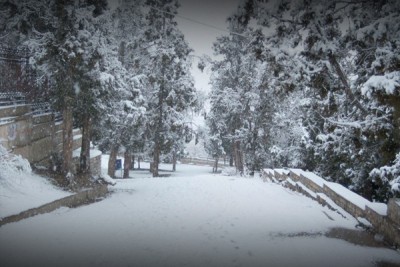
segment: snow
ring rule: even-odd
[[[327,184],[328,182],[322,178],[315,174],[311,172],[302,172],[301,174],[306,178],[310,180],[322,188],[324,184]]]
[[[281,175],[284,175],[282,174],[287,175],[288,175],[290,171],[287,169],[274,169],[274,171]]]
[[[304,171],[301,169],[290,169],[290,171],[294,173],[294,174],[298,176],[303,175],[304,177]]]
[[[73,140],[77,140],[82,139],[82,135],[80,133],[79,135],[75,135],[73,136]]]
[[[352,218],[352,215],[339,206],[331,199],[325,194],[323,193],[317,193],[317,197],[318,196],[323,200],[330,206],[341,214],[345,217],[348,218]]]
[[[289,170],[298,176],[303,175],[305,178],[310,180],[322,188],[325,185],[334,191],[339,195],[356,205],[365,211],[366,205],[380,215],[387,216],[387,206],[385,203],[371,202],[368,200],[339,184],[329,182],[317,175],[311,172],[300,170],[302,169],[291,169]],[[316,197],[320,193],[316,194],[301,183],[297,183],[288,178],[288,182],[299,186],[309,193],[312,196]],[[281,173],[287,170],[283,169],[264,169],[264,172],[269,172],[273,174],[274,170]],[[324,197],[325,201],[328,199]]]
[[[357,194],[353,192],[341,185],[336,183],[330,183],[325,185],[335,192],[339,195],[364,210],[366,206],[371,204],[371,202]]]
[[[362,224],[367,227],[373,227],[371,223],[366,219],[361,217],[358,217],[357,220]]]
[[[298,184],[295,182],[290,178],[289,178],[285,180],[285,182],[291,184],[292,186],[296,186]]]
[[[374,75],[369,78],[365,83],[361,89],[362,94],[370,97],[371,96],[371,92],[374,88],[377,90],[381,90],[390,95],[390,94],[394,94],[396,89],[400,87],[400,74],[399,70],[394,72],[388,73],[384,75]]]
[[[13,105],[8,105],[0,106],[0,110],[3,109],[8,109],[12,108],[17,109],[18,107],[22,107],[27,105],[25,104],[11,104]]]
[[[8,124],[12,122],[14,122],[16,117],[4,117],[0,118],[0,125],[3,125]]]
[[[321,266],[375,266],[375,262],[381,260],[400,262],[400,257],[397,251],[381,248],[372,248],[353,245],[342,240],[330,238],[323,235],[330,229],[336,227],[356,230],[357,220],[351,217],[346,218],[308,198],[273,183],[263,183],[261,179],[211,174],[211,167],[177,165],[177,171],[168,178],[151,178],[148,171],[132,171],[131,176],[135,179],[118,179],[116,185],[109,187],[112,193],[106,200],[74,209],[62,208],[51,213],[30,218],[16,223],[5,225],[0,228],[0,256],[3,266],[143,266]],[[161,165],[162,169],[170,169],[171,165]],[[108,157],[104,157],[103,167]]]
[[[21,157],[10,154],[0,145],[0,219],[8,216],[17,214],[28,209],[40,206],[69,195],[70,193],[60,190],[50,183],[48,179],[32,173],[29,163]]]
[[[53,201],[71,195],[68,192],[60,190],[50,183],[46,178],[33,174],[18,174],[20,175],[15,175],[7,180],[7,182],[1,181],[0,194],[0,219],[8,216],[17,214],[23,211],[46,204]]]
[[[384,203],[371,202],[367,204],[367,206],[376,212],[380,215],[385,216],[387,216],[387,205]]]
[[[102,152],[100,150],[94,149],[90,149],[90,158],[94,158],[102,155]],[[78,157],[80,157],[81,149],[82,148],[78,148],[73,151],[73,158]]]
[[[301,183],[297,183],[298,185],[299,186],[312,197],[315,198],[317,198],[317,193],[314,192]]]

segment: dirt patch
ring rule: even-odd
[[[92,188],[96,187],[99,183],[88,174],[83,175],[77,173],[71,181],[62,174],[45,169],[34,169],[34,172],[37,174],[47,178],[52,184],[66,191],[72,192],[76,192],[76,193],[88,188]]]
[[[314,233],[310,232],[284,233],[279,233],[274,236],[281,238],[289,238],[308,237],[312,238],[324,236],[330,238],[340,239],[355,245],[368,247],[381,248],[393,248],[384,242],[383,242],[379,235],[375,235],[371,232],[364,230],[351,229],[341,228],[331,228],[327,233],[319,232]]]
[[[381,247],[388,247],[384,242],[380,240],[379,236],[377,236],[372,233],[367,231],[341,228],[331,228],[330,231],[325,234],[326,237],[340,239],[356,245],[363,246],[380,248]]]

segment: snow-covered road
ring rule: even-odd
[[[383,261],[400,262],[400,254],[393,250],[382,248],[373,248],[354,245],[342,240],[329,238],[324,235],[329,229],[337,227],[355,229],[356,221],[352,218],[345,218],[334,212],[303,196],[272,183],[264,183],[258,178],[247,178],[209,174],[211,168],[205,167],[178,165],[178,171],[168,178],[144,178],[151,175],[147,172],[132,172],[132,176],[141,178],[121,180],[112,189],[113,193],[105,200],[91,205],[74,209],[63,208],[51,213],[34,217],[20,222],[7,225],[0,228],[0,266],[326,266],[377,266],[376,262]]]

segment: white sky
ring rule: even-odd
[[[226,20],[235,10],[240,0],[180,0],[181,6],[179,9],[179,17],[176,18],[179,27],[183,33],[191,48],[194,49],[194,55],[199,56],[206,54],[212,57],[212,44],[218,36],[220,36],[228,33],[202,24],[206,24],[218,28],[227,30],[227,25]],[[203,73],[197,69],[197,59],[195,58],[192,71],[195,81],[195,85],[198,90],[210,91],[209,80],[209,73]],[[194,22],[190,20],[197,21],[201,23]],[[181,17],[189,18],[189,20]]]

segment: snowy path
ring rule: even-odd
[[[372,248],[353,245],[342,240],[328,238],[323,235],[331,228],[340,227],[353,229],[356,223],[355,219],[347,219],[307,198],[275,184],[264,183],[258,178],[243,178],[208,174],[211,168],[179,165],[178,172],[167,178],[148,179],[142,178],[119,180],[112,195],[107,199],[91,205],[75,209],[62,208],[52,213],[32,218],[0,228],[0,266],[7,266],[376,266],[375,262],[384,261],[400,262],[399,252],[382,248]],[[139,172],[133,172],[132,176],[138,177]],[[145,171],[141,176],[150,176]]]

